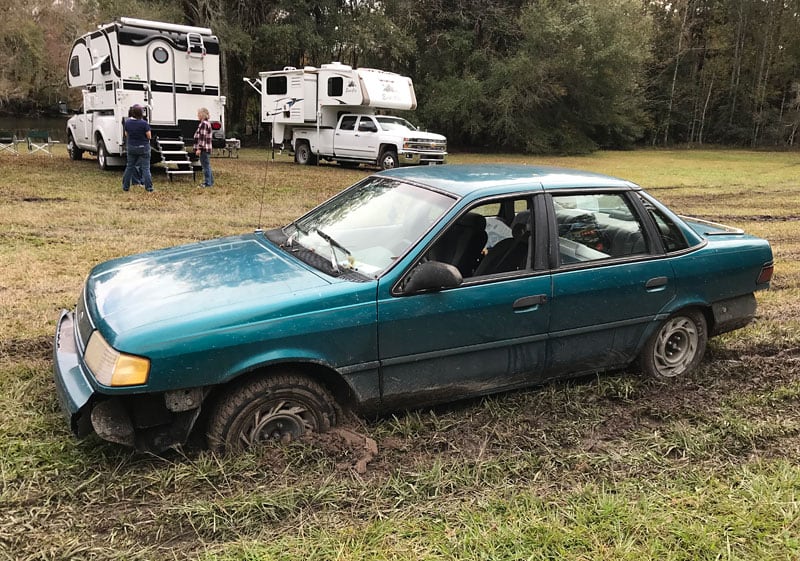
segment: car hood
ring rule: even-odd
[[[259,235],[246,235],[191,244],[113,260],[99,265],[92,270],[86,284],[86,303],[97,327],[101,329],[112,344],[119,337],[133,334],[145,326],[151,332],[166,324],[173,329],[180,325],[202,323],[205,328],[219,327],[241,321],[242,314],[263,315],[280,306],[289,295],[317,289],[331,284],[332,280],[319,274],[266,241]]]

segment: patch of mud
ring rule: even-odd
[[[378,454],[378,446],[375,440],[351,427],[342,426],[333,428],[325,433],[317,433],[302,437],[305,441],[320,448],[325,454],[335,460],[339,469],[352,469],[357,473],[362,475],[367,472],[367,467],[375,458]]]
[[[762,214],[752,215],[739,215],[727,214],[705,215],[699,214],[692,217],[715,222],[735,221],[740,222],[791,222],[800,221],[800,215],[795,214],[787,215],[766,215]]]
[[[46,202],[67,202],[69,199],[62,197],[23,197],[21,200],[24,202],[33,202],[37,203]]]
[[[15,360],[26,359],[33,359],[38,360],[51,358],[53,350],[53,342],[51,336],[42,336],[37,338],[25,339],[16,339],[0,341],[0,358],[4,359],[11,358]]]

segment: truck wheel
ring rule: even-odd
[[[678,312],[669,317],[650,338],[645,345],[639,359],[640,365],[644,372],[652,377],[662,380],[668,380],[688,373],[695,369],[701,361],[705,352],[707,341],[707,325],[705,317],[701,311],[691,309]]]
[[[68,154],[71,160],[77,161],[82,159],[83,155],[83,150],[79,149],[76,144],[72,133],[68,133],[67,148]]]
[[[98,139],[97,144],[97,157],[98,165],[101,170],[105,171],[109,169],[108,160],[108,155],[106,147],[104,142],[102,139]]]
[[[299,142],[295,149],[295,162],[302,165],[315,165],[317,162],[317,157],[311,150],[308,142]]]
[[[211,412],[207,428],[208,447],[217,452],[240,452],[269,441],[289,442],[309,433],[326,431],[336,423],[336,408],[332,397],[321,385],[305,376],[293,374],[258,377],[231,388],[222,395]]]
[[[382,153],[379,159],[379,165],[382,170],[391,169],[395,168],[399,166],[399,161],[398,156],[396,151],[389,149],[385,149]]]

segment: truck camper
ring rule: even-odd
[[[203,106],[209,109],[215,147],[225,146],[224,121],[225,97],[220,94],[220,45],[217,37],[207,28],[128,18],[120,18],[78,38],[72,46],[67,69],[67,82],[70,87],[82,89],[83,107],[68,120],[66,133],[69,156],[78,161],[86,151],[95,154],[101,169],[125,163],[125,144],[123,125],[131,106],[140,104],[153,130],[151,162],[162,162],[169,176],[192,173],[192,164],[185,148],[185,142],[190,142],[198,124],[197,110]]]
[[[277,71],[261,72],[257,80],[245,79],[261,96],[261,121],[271,126],[273,143],[292,146],[296,163],[314,164],[320,159],[337,162],[346,166],[368,163],[386,169],[402,165],[443,164],[446,156],[446,140],[444,136],[419,130],[404,118],[378,114],[382,110],[415,110],[417,102],[412,80],[408,77],[376,69],[356,68],[334,62],[317,68],[308,66],[301,69],[290,67]]]

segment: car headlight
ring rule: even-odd
[[[96,329],[92,334],[87,345],[84,358],[86,364],[99,383],[108,386],[121,386],[140,385],[146,383],[149,372],[150,363],[148,359],[118,352],[110,346]]]

